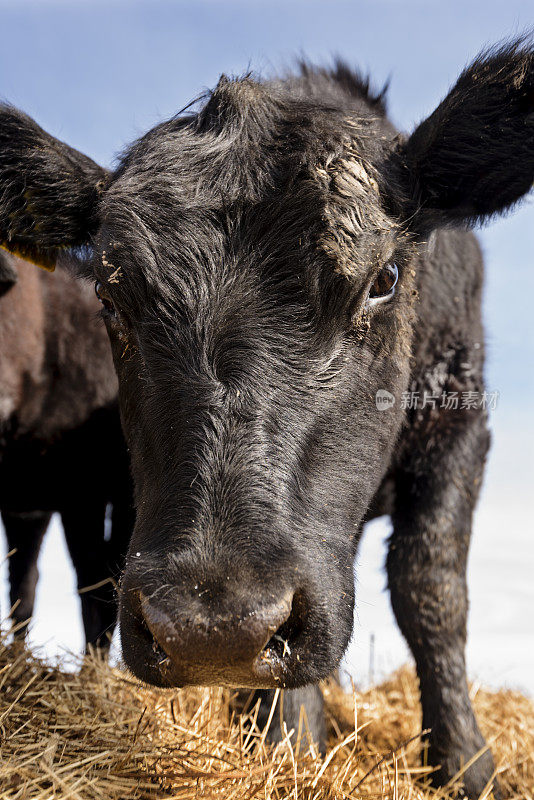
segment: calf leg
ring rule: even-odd
[[[86,644],[106,651],[109,647],[116,620],[117,612],[113,577],[108,560],[108,549],[104,537],[105,516],[106,506],[105,502],[96,502],[90,505],[80,503],[78,507],[62,509],[61,515],[67,544],[77,576],[77,584],[80,595],[82,615]]]
[[[323,695],[318,685],[311,685],[297,689],[281,691],[267,731],[267,739],[273,743],[281,742],[285,737],[287,732],[293,731],[291,739],[294,747],[301,724],[301,738],[304,745],[309,740],[315,744],[321,754],[325,755],[326,745],[326,733]],[[248,690],[243,690],[239,693],[236,710],[240,710],[245,702],[250,710],[260,698],[260,704],[257,720],[258,730],[263,730],[269,721],[275,696],[275,690],[256,690],[251,699]]]
[[[43,539],[51,518],[51,514],[47,512],[16,513],[3,511],[2,515],[8,546],[8,551],[15,550],[9,559],[10,603],[14,609],[12,613],[12,620],[14,624],[19,629],[15,631],[16,638],[23,638],[27,631],[27,623],[33,614],[36,587],[38,579],[37,561]]]
[[[467,600],[466,567],[473,509],[478,492],[489,439],[482,414],[468,421],[460,410],[453,413],[462,419],[440,421],[426,434],[424,447],[404,465],[397,480],[393,529],[387,560],[388,580],[394,614],[415,658],[420,687],[423,715],[423,729],[428,729],[428,762],[438,768],[431,778],[436,785],[445,785],[485,744],[474,715],[468,694],[465,663]],[[463,775],[464,790],[469,798],[478,798],[492,775],[494,767],[491,753],[486,750]]]

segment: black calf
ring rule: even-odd
[[[436,111],[409,136],[399,134],[385,116],[383,101],[343,65],[332,71],[303,66],[298,75],[273,82],[223,79],[197,108],[155,127],[130,148],[112,174],[42,131],[30,118],[7,106],[0,110],[0,237],[7,246],[49,266],[62,248],[86,246],[78,269],[95,281],[114,354],[123,424],[132,457],[137,514],[119,604],[124,658],[137,675],[155,684],[209,683],[299,690],[334,671],[351,636],[354,604],[353,563],[363,523],[374,514],[391,512],[394,528],[387,564],[394,612],[416,658],[436,783],[446,782],[483,744],[467,695],[464,653],[467,605],[465,574],[471,522],[488,445],[480,306],[482,263],[475,239],[461,228],[507,210],[530,189],[534,176],[534,51],[526,39],[482,55],[466,70]],[[463,774],[467,795],[477,798],[494,770],[486,753]],[[401,401],[408,391],[420,400],[414,409]],[[314,712],[316,736],[322,726]]]

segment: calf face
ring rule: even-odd
[[[5,245],[49,267],[61,249],[91,245],[79,268],[95,281],[115,356],[123,423],[131,453],[137,500],[137,520],[123,581],[121,629],[125,660],[140,677],[153,683],[295,687],[324,677],[337,665],[352,632],[354,552],[365,513],[390,464],[403,416],[398,406],[385,416],[377,412],[375,394],[382,388],[398,397],[409,382],[413,311],[417,303],[416,276],[427,238],[438,226],[479,220],[506,209],[530,189],[534,175],[534,57],[529,45],[517,44],[481,57],[465,72],[440,107],[407,138],[398,136],[363,89],[346,89],[338,75],[304,70],[303,76],[272,84],[222,79],[198,112],[161,124],[132,146],[112,175],[49,136],[23,114],[5,106],[0,113],[0,236]]]
[[[302,102],[289,102],[274,89],[246,81],[222,81],[198,116],[163,125],[134,146],[102,201],[95,268],[114,346],[124,424],[131,451],[137,494],[138,520],[125,576],[121,626],[125,656],[147,680],[177,683],[223,683],[240,686],[296,685],[323,677],[336,666],[346,646],[352,628],[354,549],[361,519],[383,473],[400,420],[392,413],[386,426],[376,413],[375,394],[381,386],[396,392],[407,378],[406,312],[411,280],[397,286],[397,303],[377,305],[372,334],[363,335],[374,308],[368,294],[387,294],[410,255],[406,240],[381,208],[377,180],[347,151],[364,132],[338,114],[333,126],[330,112]]]

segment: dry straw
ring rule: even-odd
[[[435,792],[424,786],[428,770],[419,767],[420,719],[416,681],[411,670],[406,667],[382,685],[351,697],[331,682],[324,686],[330,729],[328,753],[323,760],[308,743],[302,718],[297,742],[287,740],[274,748],[254,726],[256,709],[249,710],[247,718],[232,716],[230,694],[223,690],[190,689],[164,692],[147,688],[101,662],[87,660],[78,675],[47,666],[19,647],[0,642],[0,800],[99,800],[223,798],[227,800],[277,799],[334,800],[365,798],[377,800],[440,800],[455,796],[455,788]],[[513,691],[492,692],[473,686],[471,692],[480,723],[494,751],[504,797],[533,800],[534,774],[534,702]],[[490,786],[481,797],[491,798]]]

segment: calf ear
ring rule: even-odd
[[[401,147],[401,180],[410,197],[407,218],[411,218],[411,224],[424,232],[447,223],[475,223],[507,209],[529,191],[534,181],[534,49],[532,41],[522,40],[484,52],[462,73],[456,84],[430,117],[423,121]]]
[[[0,245],[8,250],[53,271],[58,252],[64,248],[80,246],[87,243],[97,226],[97,202],[107,177],[107,172],[90,159],[46,133],[30,117],[7,105],[0,105]]]

